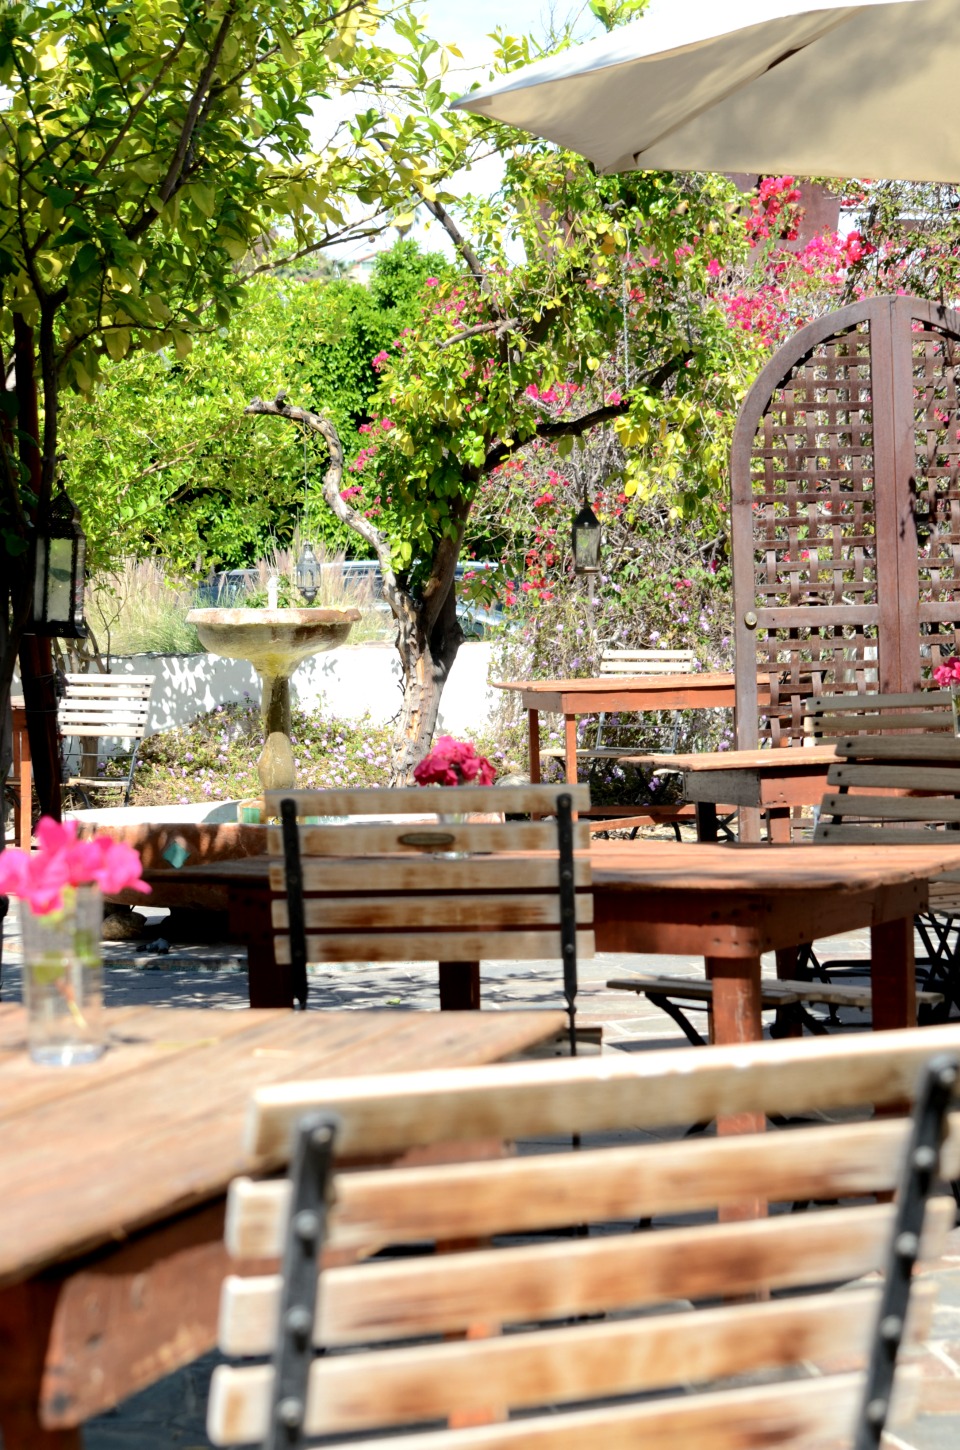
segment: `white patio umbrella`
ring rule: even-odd
[[[606,172],[644,168],[960,182],[960,125],[955,104],[960,81],[960,0],[677,0],[655,0],[642,18],[602,38],[520,70],[495,85],[461,99],[457,105],[532,132],[582,154]]]

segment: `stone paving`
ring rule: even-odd
[[[209,1006],[241,1011],[246,1005],[245,951],[234,946],[171,942],[163,953],[148,944],[104,943],[107,1005]],[[204,1424],[209,1377],[218,1359],[212,1353],[83,1427],[84,1450],[209,1450]],[[960,1443],[960,1226],[951,1235],[945,1256],[931,1271],[940,1291],[933,1326],[923,1358],[920,1412],[910,1424],[887,1438],[895,1450],[956,1450]],[[604,989],[606,979],[649,965],[676,975],[701,976],[703,968],[700,958],[640,958],[605,954],[581,965],[580,1022],[603,1025],[604,1051],[636,1051],[662,1047],[690,1050],[675,1024],[644,1000],[629,993],[618,997]],[[328,1008],[436,1009],[435,966],[408,964],[387,969],[361,966],[311,971],[309,1010]],[[485,962],[482,975],[485,1010],[561,1006],[555,962],[523,964]],[[19,943],[14,912],[4,925],[2,999],[20,999]],[[866,932],[826,942],[824,956],[865,957],[869,948]],[[158,917],[153,930],[167,929]],[[764,971],[774,974],[772,958]]]

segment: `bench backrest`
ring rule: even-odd
[[[228,1202],[227,1249],[246,1260],[285,1254],[285,1274],[227,1280],[221,1309],[220,1346],[230,1356],[274,1356],[273,1362],[215,1370],[207,1431],[215,1444],[300,1445],[297,1434],[366,1435],[448,1421],[451,1428],[422,1430],[400,1444],[419,1450],[572,1450],[576,1446],[696,1445],[698,1450],[752,1444],[801,1445],[827,1434],[832,1442],[876,1445],[890,1399],[892,1363],[903,1328],[925,1192],[936,1176],[942,1124],[928,1098],[955,1095],[960,1026],[857,1040],[784,1041],[720,1048],[278,1085],[256,1093],[244,1152],[266,1166],[298,1156],[292,1180],[236,1181]],[[923,1129],[898,1116],[728,1136],[652,1141],[649,1134],[723,1113],[795,1113],[907,1102],[920,1092]],[[741,1205],[746,1196],[788,1205],[836,1198],[839,1206],[745,1221],[691,1222],[689,1216]],[[940,1198],[927,1211],[923,1253],[937,1256],[953,1217],[953,1201]],[[577,1152],[555,1150],[551,1138],[648,1130],[628,1145],[584,1137]],[[324,1218],[322,1283],[304,1262],[307,1239]],[[960,1124],[954,1114],[940,1163],[945,1177],[958,1169]],[[490,1158],[490,1142],[536,1138],[535,1151]],[[923,1336],[926,1316],[916,1297],[905,1338]],[[716,1382],[758,1371],[763,1387],[729,1388]],[[679,1224],[637,1234],[638,1219],[679,1217]],[[850,1195],[887,1194],[900,1183],[897,1202],[852,1203]],[[886,1266],[887,1281],[833,1291]],[[935,1087],[921,1086],[932,1055],[942,1054]],[[369,1258],[389,1245],[402,1256]]]
[[[806,700],[803,704],[805,729],[816,738],[830,738],[854,733],[871,734],[898,732],[942,732],[954,730],[950,692],[946,690],[926,690],[907,694],[877,693],[855,694],[828,694]]]
[[[677,674],[693,672],[698,658],[693,650],[648,648],[635,650],[616,649],[606,650],[601,654],[600,667],[601,674],[635,675]]]
[[[66,688],[58,708],[58,725],[62,735],[84,737],[115,737],[139,740],[144,737],[148,725],[150,698],[155,679],[153,675],[118,675],[70,673],[65,675]]]
[[[588,825],[572,820],[572,812],[589,808],[588,786],[534,786],[516,787],[452,787],[267,793],[267,814],[285,814],[286,825],[268,830],[268,853],[275,858],[270,869],[277,961],[292,964],[296,993],[298,981],[305,993],[305,962],[479,961],[483,959],[532,960],[553,957],[564,964],[564,988],[572,1018],[577,957],[593,956],[594,947]],[[305,818],[321,823],[296,825]]]
[[[836,737],[835,749],[843,759],[830,767],[827,779],[828,789],[822,800],[815,835],[817,841],[836,844],[881,843],[886,840],[900,845],[931,844],[931,830],[948,826],[960,830],[960,743],[950,728],[950,732],[878,736],[860,735]]]

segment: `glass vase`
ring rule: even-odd
[[[954,681],[949,685],[954,733],[955,737],[960,737],[960,681]]]
[[[101,890],[95,885],[84,885],[66,889],[61,910],[37,915],[25,900],[19,903],[23,954],[23,991],[28,1023],[28,1050],[35,1063],[60,1066],[91,1062],[103,1053],[106,1045],[102,996],[101,932],[103,909]]]

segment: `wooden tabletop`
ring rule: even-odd
[[[566,695],[591,694],[602,692],[614,693],[635,691],[645,693],[669,693],[678,689],[717,689],[732,688],[736,682],[733,672],[691,672],[678,674],[648,675],[610,675],[564,679],[493,682],[494,687],[527,693],[548,695],[562,693]]]
[[[590,844],[594,887],[652,894],[684,892],[694,896],[713,892],[798,894],[809,891],[849,893],[881,885],[894,885],[923,880],[960,867],[960,847],[946,846],[941,835],[938,844],[913,846],[882,845],[852,846],[814,844],[760,845],[675,844],[652,841],[598,841]]]
[[[562,1012],[531,1011],[476,1013],[337,1011],[304,1014],[273,1010],[130,1008],[107,1011],[110,1049],[97,1064],[45,1069],[27,1058],[23,1009],[0,1003],[0,1284],[8,1285],[193,1206],[221,1197],[235,1174],[273,1165],[247,1160],[241,1151],[242,1128],[253,1088],[281,1080],[484,1063],[501,1059],[562,1030],[566,1018]]]
[[[670,754],[662,753],[630,755],[631,762],[660,771],[669,770],[692,774],[719,771],[746,770],[772,774],[811,770],[821,770],[840,759],[833,743],[811,747],[737,750]]]

